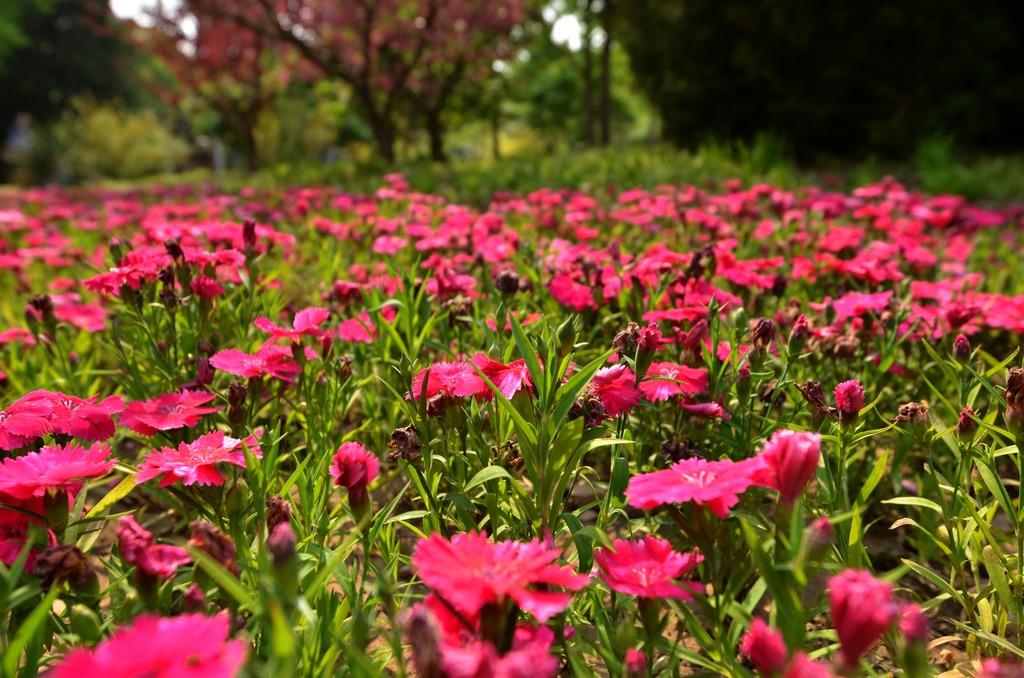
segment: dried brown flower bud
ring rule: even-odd
[[[774,321],[768,318],[760,318],[755,323],[751,331],[751,337],[753,346],[755,351],[762,352],[766,351],[774,340],[776,335],[776,325]]]
[[[208,555],[223,566],[231,573],[237,577],[240,573],[236,560],[236,547],[232,540],[218,528],[210,523],[200,520],[191,522],[192,535],[189,544]]]
[[[515,271],[507,270],[502,270],[495,279],[495,288],[503,295],[511,296],[520,290],[521,278]]]
[[[75,545],[59,545],[46,550],[35,560],[36,572],[42,577],[44,587],[47,588],[67,582],[73,591],[82,592],[94,589],[98,584],[97,575],[89,564],[87,556]]]
[[[289,502],[279,495],[274,495],[267,499],[266,503],[267,511],[266,518],[268,533],[273,531],[276,526],[282,523],[289,522],[291,517],[291,507]]]

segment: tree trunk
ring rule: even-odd
[[[600,142],[603,147],[609,145],[611,140],[611,52],[612,46],[611,15],[613,7],[611,0],[607,0],[602,15],[602,23],[605,36],[602,52],[600,119]]]
[[[584,143],[587,148],[594,146],[595,136],[594,111],[593,80],[593,60],[591,46],[593,14],[591,10],[592,0],[587,0],[584,12],[584,32],[582,45],[583,59],[583,92],[582,101],[584,124]]]
[[[491,132],[492,154],[494,160],[500,160],[501,156],[500,145],[500,106],[495,111],[491,118]]]
[[[378,151],[382,159],[389,165],[394,164],[396,158],[395,153],[396,133],[395,126],[392,120],[384,114],[377,112],[370,112],[369,115],[371,128]]]
[[[242,150],[246,173],[251,174],[255,173],[258,168],[258,160],[256,142],[254,128],[254,123],[248,120],[242,120],[240,133],[241,133]]]
[[[446,163],[448,159],[445,152],[444,143],[445,131],[440,108],[435,109],[426,109],[424,112],[426,125],[429,138],[431,158],[434,162]]]

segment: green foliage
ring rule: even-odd
[[[34,152],[34,167],[45,177],[55,176],[67,181],[93,180],[101,178],[136,179],[160,172],[172,171],[181,166],[189,154],[188,145],[170,131],[153,110],[129,111],[120,103],[98,103],[90,97],[78,97],[71,101],[68,109],[60,120],[41,134]]]

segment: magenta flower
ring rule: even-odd
[[[356,442],[349,442],[341,445],[334,456],[330,473],[336,485],[347,488],[349,495],[349,501],[353,506],[364,505],[368,499],[367,492],[368,485],[378,476],[380,467],[377,457],[360,443]]]
[[[0,411],[0,449],[9,450],[16,450],[53,431],[49,417],[53,410],[53,405],[49,400],[23,397]]]
[[[645,397],[652,402],[664,401],[677,395],[694,396],[704,392],[708,387],[708,376],[706,370],[702,368],[694,368],[669,362],[656,362],[651,364],[646,376],[639,386]]]
[[[292,328],[284,328],[265,317],[259,317],[254,321],[257,328],[271,335],[272,340],[287,338],[293,340],[298,340],[303,336],[309,336],[318,338],[324,335],[325,331],[319,327],[329,316],[328,309],[320,307],[312,307],[300,311],[295,315]]]
[[[480,353],[473,357],[471,362],[494,384],[506,399],[510,399],[518,392],[523,389],[532,389],[532,381],[524,360],[520,359],[514,361],[507,365],[489,358],[486,354]],[[477,375],[478,386],[474,385],[471,379],[467,379],[457,390],[457,395],[474,395],[487,400],[493,398],[493,392],[487,384]]]
[[[899,621],[899,628],[901,633],[908,641],[925,642],[929,641],[929,621],[926,615],[924,614],[920,605],[916,603],[906,603],[898,607]]]
[[[525,543],[512,541],[490,542],[484,533],[471,532],[452,536],[450,541],[436,533],[420,541],[411,562],[425,584],[436,591],[464,615],[475,617],[486,604],[504,605],[510,600],[543,623],[566,608],[571,599],[571,594],[547,590],[537,591],[531,587],[537,584],[562,587],[575,591],[587,586],[590,577],[575,574],[571,569],[554,563],[560,554],[557,549],[550,548],[535,540]]]
[[[143,615],[92,650],[84,649],[73,650],[52,672],[52,678],[83,678],[87,676],[106,676],[122,678],[167,678],[182,676],[193,678],[231,678],[240,672],[247,654],[247,644],[241,640],[229,640],[231,618],[225,613],[210,617],[197,613],[171,618]]]
[[[692,501],[697,504],[706,506],[720,518],[726,518],[731,507],[738,503],[740,494],[753,484],[759,466],[751,460],[740,462],[724,461],[709,461],[702,459],[686,459],[676,463],[668,469],[634,476],[630,481],[625,493],[630,505],[643,509],[650,509],[663,504],[672,504]]]
[[[897,609],[891,598],[892,584],[878,580],[865,570],[848,569],[829,579],[829,589],[831,604],[831,617],[840,641],[840,656],[844,665],[851,668],[856,666],[858,661],[878,640],[881,635],[897,618]]]
[[[182,443],[176,448],[164,447],[149,454],[140,465],[135,477],[137,483],[145,482],[158,476],[162,476],[160,487],[171,485],[180,479],[184,485],[223,485],[224,477],[214,466],[219,463],[227,463],[245,468],[244,442],[251,454],[262,459],[262,453],[255,438],[251,436],[243,440],[235,439],[227,436],[221,431],[215,431],[204,435],[190,443]]]
[[[0,561],[7,565],[12,565],[18,559],[29,540],[31,526],[40,524],[24,512],[0,508]],[[26,571],[30,572],[34,571],[35,560],[40,553],[40,548],[52,547],[57,545],[56,536],[47,528],[45,532],[48,542],[44,544],[33,544],[33,548],[29,551],[25,565]]]
[[[426,381],[426,390],[425,395],[428,400],[438,395],[453,397],[459,397],[464,394],[478,392],[481,386],[486,387],[470,365],[463,362],[442,362],[420,371],[412,380],[410,398],[418,400],[424,393],[424,381]]]
[[[269,375],[286,381],[290,381],[301,372],[301,368],[292,358],[291,350],[285,346],[264,345],[254,354],[247,354],[237,349],[229,349],[221,351],[210,357],[210,364],[217,369],[244,378],[255,378]]]
[[[643,393],[635,386],[636,376],[626,365],[617,365],[599,369],[588,387],[603,405],[608,415],[614,417],[628,412],[639,403]]]
[[[82,479],[102,477],[110,472],[117,460],[109,458],[111,449],[98,443],[86,449],[73,442],[63,446],[56,445],[44,447],[39,451],[0,461],[0,498],[6,497],[21,500],[44,496],[49,491],[63,490],[76,493],[80,488]]]
[[[551,678],[557,674],[559,661],[550,651],[555,639],[552,631],[546,627],[532,627],[521,625],[515,629],[511,650],[500,656],[492,642],[480,640],[467,645],[462,645],[444,642],[440,646],[441,654],[440,663],[443,675],[450,678]]]
[[[185,548],[169,545],[153,545],[153,535],[144,529],[132,516],[125,516],[120,522],[117,529],[118,547],[122,559],[127,563],[133,565],[144,574],[166,579],[173,577],[177,568],[191,562],[191,558]]]
[[[723,407],[720,402],[691,403],[684,402],[680,402],[680,408],[689,413],[700,417],[709,418],[719,418],[725,420],[730,420],[731,416]]]
[[[788,430],[778,430],[769,439],[759,457],[763,464],[763,469],[757,482],[780,492],[782,505],[791,506],[795,503],[816,473],[819,459],[821,438],[818,434]]]
[[[858,380],[848,380],[837,385],[834,391],[836,402],[836,406],[840,411],[855,414],[859,413],[864,406],[865,402],[865,393],[863,388]]]
[[[786,666],[788,658],[788,651],[781,633],[769,626],[760,617],[754,617],[750,627],[741,640],[740,649],[743,654],[747,656],[763,676],[770,676],[779,675]]]
[[[97,402],[98,395],[84,399],[58,392],[39,390],[28,394],[21,400],[33,402],[47,402],[53,407],[48,417],[52,433],[68,435],[88,441],[101,441],[113,437],[116,427],[112,417],[124,410],[123,400],[118,396],[112,396]]]
[[[692,600],[695,589],[688,585],[681,586],[670,581],[692,571],[704,558],[697,551],[682,553],[674,551],[668,541],[648,535],[637,541],[615,540],[612,549],[600,549],[594,553],[594,559],[601,572],[599,576],[616,592],[650,598],[674,598],[682,600]]]
[[[120,424],[142,435],[149,436],[155,435],[160,431],[172,430],[184,427],[194,427],[203,416],[223,409],[218,407],[200,407],[216,398],[214,394],[197,391],[184,391],[179,393],[168,393],[149,400],[128,403],[124,411],[119,418]]]
[[[203,275],[192,279],[190,283],[190,288],[191,292],[202,300],[210,300],[224,294],[224,287],[216,279]]]

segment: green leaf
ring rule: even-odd
[[[594,558],[593,540],[590,537],[583,533],[584,527],[582,523],[574,514],[566,512],[560,515],[568,527],[573,536],[579,558],[579,572],[589,574],[593,566]]]
[[[1017,512],[1013,509],[1012,502],[1006,489],[1000,478],[998,478],[994,470],[990,465],[988,461],[979,459],[976,465],[979,475],[1003,511],[1008,517],[1015,529],[1018,528],[1018,519]]]
[[[99,516],[119,501],[125,498],[136,486],[135,477],[129,474],[116,486],[101,499],[86,515],[86,519],[98,517]]]
[[[510,480],[514,480],[505,467],[492,465],[484,468],[477,472],[471,480],[466,485],[464,489],[467,492],[477,486],[492,480],[501,478]]]
[[[247,609],[259,615],[260,607],[258,601],[251,596],[236,576],[231,573],[220,563],[203,551],[191,545],[186,546],[189,553],[198,566],[211,576],[223,592],[235,599],[242,609]]]
[[[907,559],[901,559],[904,565],[925,579],[933,584],[964,608],[968,608],[968,605],[959,592],[947,581],[926,567]]]
[[[982,554],[989,577],[1004,606],[1011,617],[1015,619],[1020,603],[1020,599],[1014,597],[1010,588],[1004,563],[994,548],[990,545],[985,545]]]
[[[889,454],[886,450],[876,462],[874,468],[858,494],[856,502],[860,505],[865,504],[885,473]]]
[[[36,634],[42,632],[54,602],[60,591],[60,586],[51,588],[44,598],[18,627],[13,639],[4,652],[0,665],[3,669],[3,676],[16,676],[19,661],[23,652]]]
[[[942,509],[936,502],[922,497],[898,497],[890,499],[882,500],[882,504],[905,505],[915,506],[931,510],[940,515],[942,514]]]

